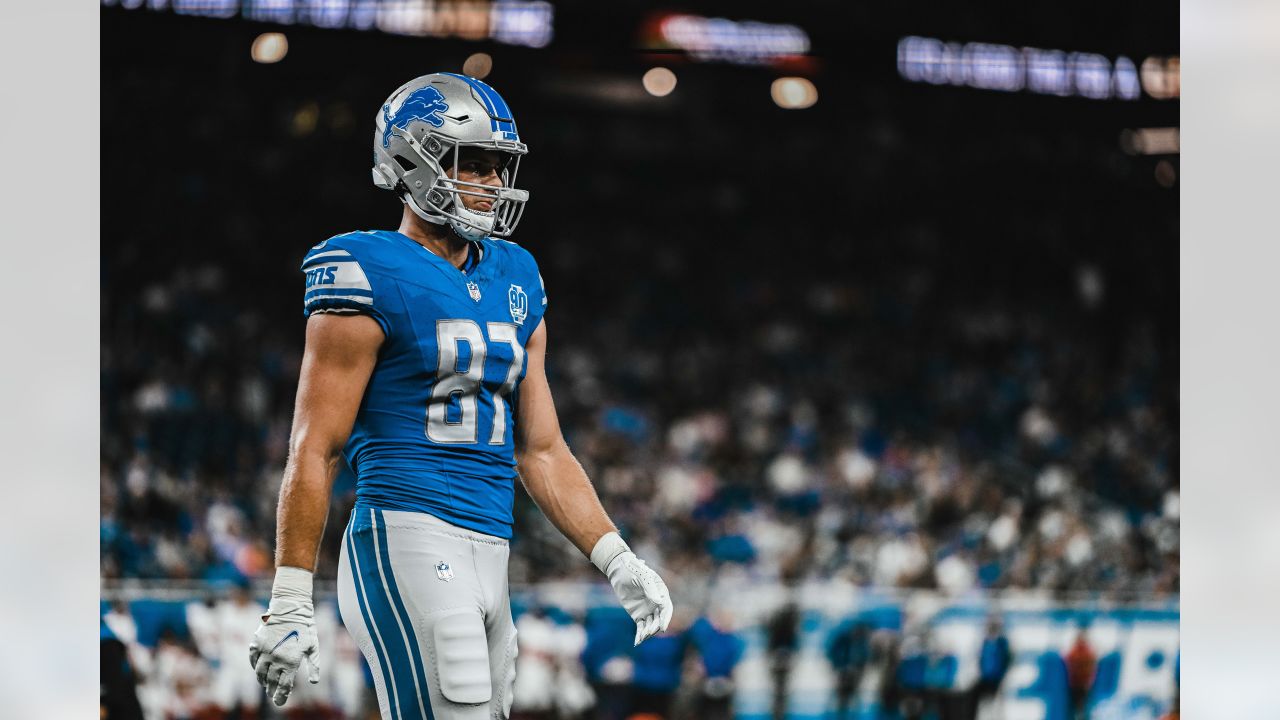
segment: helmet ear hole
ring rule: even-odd
[[[397,179],[391,169],[384,164],[380,164],[372,169],[373,183],[378,187],[384,189],[393,189],[397,183]]]
[[[400,155],[396,155],[392,157],[406,173],[410,172],[417,169],[417,166],[410,160]]]

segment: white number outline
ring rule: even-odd
[[[475,444],[478,440],[478,413],[477,400],[483,380],[484,366],[488,356],[488,345],[478,323],[469,319],[436,320],[438,362],[434,383],[426,411],[425,433],[428,439],[438,444]],[[506,439],[506,397],[513,394],[525,361],[525,350],[518,340],[518,329],[514,323],[488,322],[486,326],[490,342],[506,343],[511,346],[513,357],[503,383],[493,395],[494,418],[489,445],[503,445]],[[470,349],[470,360],[465,371],[457,371],[459,342],[466,342]],[[457,422],[448,422],[448,409],[452,404],[451,397],[459,394],[458,403],[460,416]]]
[[[503,397],[512,395],[519,379],[519,375],[524,365],[525,349],[519,342],[517,325],[513,323],[497,322],[488,322],[486,326],[491,342],[505,342],[511,347],[513,358],[502,386],[493,394],[494,412],[493,427],[489,441],[489,445],[501,445],[505,444],[506,422],[506,402]]]

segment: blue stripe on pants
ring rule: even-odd
[[[397,593],[380,512],[368,509],[355,511],[361,515],[369,512],[367,531],[351,532],[352,552],[368,610],[368,618],[376,634],[381,637],[386,657],[384,672],[389,675],[394,691],[393,717],[399,720],[433,720],[425,671],[412,622]]]
[[[349,559],[352,568],[353,580],[361,614],[372,640],[382,676],[382,683],[388,698],[388,702],[393,718],[400,718],[397,688],[387,660],[387,655],[381,635],[377,627],[373,622],[364,590],[363,574],[352,531],[355,520],[354,514],[347,527],[345,534]]]
[[[407,633],[416,681],[420,690],[420,700],[428,720],[433,720],[425,668],[414,630],[412,619],[405,606],[397,586],[389,555],[388,542],[384,517],[381,510],[373,510],[378,525],[374,529],[374,535],[377,540],[382,571],[396,612]]]

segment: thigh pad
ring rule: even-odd
[[[477,611],[470,609],[459,609],[445,612],[435,618],[433,624],[433,637],[436,654],[436,665],[442,695],[451,702],[462,704],[475,704],[488,702],[493,694],[488,653],[488,643],[483,618]]]

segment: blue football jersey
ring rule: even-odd
[[[301,267],[306,279],[304,315],[324,311],[365,312],[381,325],[385,338],[344,453],[357,478],[357,507],[426,512],[458,526],[510,539],[516,467],[514,452],[514,408],[526,366],[525,344],[541,321],[548,300],[533,256],[514,243],[488,238],[472,245],[470,263],[461,270],[397,231],[370,231],[335,236],[310,249]]]

